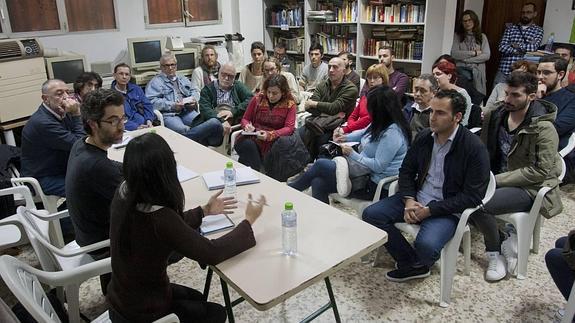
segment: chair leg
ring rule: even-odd
[[[533,233],[532,247],[532,251],[534,254],[538,254],[539,250],[540,239],[540,235],[541,227],[543,226],[544,222],[544,218],[540,215],[538,215],[534,228]]]
[[[527,267],[530,247],[531,243],[532,231],[527,228],[528,225],[519,221],[519,223],[515,223],[517,229],[518,243],[518,252],[517,259],[518,257],[517,270],[517,279],[525,279],[527,276]]]
[[[79,299],[79,285],[69,285],[65,287],[66,299],[69,322],[73,323],[80,322]]]
[[[440,307],[448,307],[450,300],[451,292],[456,269],[456,262],[458,254],[459,240],[456,244],[453,238],[444,247],[441,252],[440,265],[441,263],[440,280]]]
[[[471,250],[471,238],[470,231],[468,230],[464,232],[462,241],[462,245],[464,257],[464,274],[469,277],[470,273],[471,253],[470,248]]]

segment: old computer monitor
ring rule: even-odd
[[[198,62],[200,53],[197,49],[193,48],[185,48],[182,50],[176,51],[172,51],[172,53],[176,57],[177,63],[177,73],[184,75],[191,75],[195,67],[198,66]]]
[[[128,51],[130,59],[130,66],[136,71],[141,71],[159,69],[160,66],[159,61],[161,56],[165,51],[166,38],[158,36],[159,37],[129,38],[127,39]]]
[[[45,58],[46,70],[50,79],[60,79],[70,87],[71,87],[77,78],[81,74],[86,71],[90,71],[89,65],[87,63],[86,57],[83,55],[79,55],[75,56],[64,56]]]

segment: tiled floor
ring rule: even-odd
[[[545,268],[544,255],[558,237],[566,234],[571,228],[575,228],[575,200],[563,193],[564,212],[552,219],[545,221],[541,236],[540,254],[530,254],[527,280],[507,278],[497,283],[488,283],[482,278],[486,263],[481,236],[474,230],[472,236],[472,263],[470,276],[463,276],[461,256],[458,262],[458,272],[455,278],[451,305],[447,308],[438,307],[439,291],[439,272],[435,267],[430,278],[401,284],[388,282],[384,277],[386,271],[392,268],[393,262],[387,255],[382,258],[381,268],[355,263],[337,273],[331,280],[342,321],[347,322],[413,322],[503,322],[552,322],[555,311],[564,305],[564,301]],[[233,309],[238,322],[297,322],[329,300],[324,285],[321,281],[267,312],[259,312],[244,302]],[[202,290],[206,273],[190,260],[183,260],[168,269],[172,281]],[[105,301],[100,293],[98,280],[93,279],[82,286],[81,293],[82,312],[93,319],[106,309]],[[210,300],[223,304],[218,278],[214,275]],[[18,257],[37,266],[37,261],[30,248],[25,248]],[[0,295],[9,305],[13,305],[15,301],[2,281],[0,285]],[[320,316],[316,322],[334,322],[333,312],[329,311]]]

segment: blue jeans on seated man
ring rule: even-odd
[[[193,127],[190,126],[195,118],[197,116],[189,111],[186,111],[181,113],[172,115],[164,115],[164,123],[166,127],[179,133],[205,146],[219,146],[223,141],[223,127],[220,121],[216,118],[212,118],[200,124]]]
[[[431,216],[425,219],[420,224],[420,231],[415,239],[413,248],[399,230],[394,225],[395,223],[404,222],[404,211],[405,205],[401,196],[397,194],[386,198],[366,208],[363,213],[362,218],[365,221],[387,232],[388,236],[388,242],[384,245],[389,253],[397,263],[398,268],[415,267],[419,267],[423,266],[429,269],[440,257],[442,248],[454,235],[459,219],[453,215],[439,215]]]
[[[568,242],[567,235],[556,240],[555,244],[555,248],[549,250],[545,256],[545,261],[549,272],[559,290],[565,299],[568,300],[575,278],[575,271],[570,267],[562,254],[564,244]]]
[[[335,172],[336,174],[336,166],[335,162],[329,159],[323,159],[317,159],[313,165],[294,181],[288,184],[290,186],[300,191],[303,191],[311,186],[312,190],[312,196],[317,199],[329,205],[329,194],[337,192],[337,186]]]

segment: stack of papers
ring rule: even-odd
[[[199,176],[199,174],[194,172],[191,170],[183,166],[179,165],[177,165],[177,174],[179,182],[181,183]]]
[[[213,215],[205,216],[202,221],[200,228],[201,233],[204,235],[221,231],[230,228],[234,228],[234,223],[228,216],[224,214],[219,214],[217,215]]]
[[[258,183],[261,181],[255,171],[248,167],[242,167],[240,168],[236,168],[236,186]],[[224,188],[224,169],[221,170],[202,174],[203,178],[208,190],[215,190]]]

